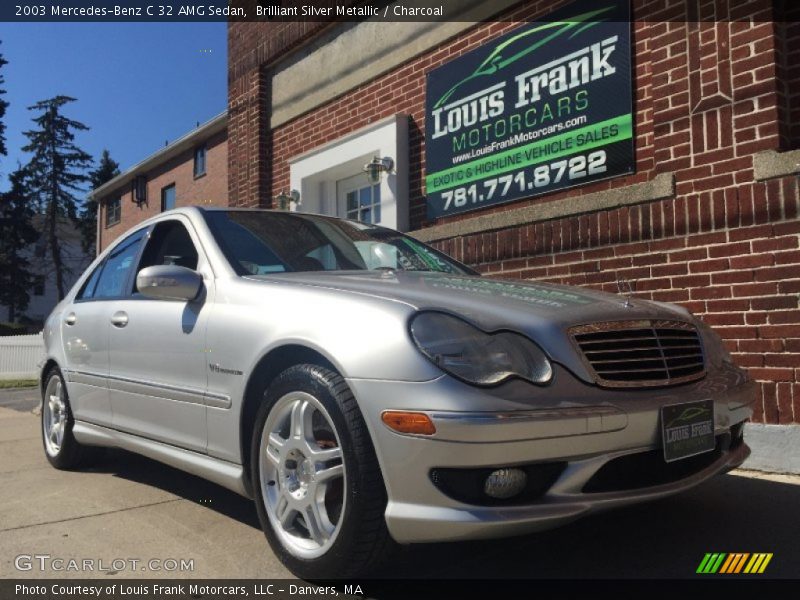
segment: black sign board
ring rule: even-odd
[[[426,191],[428,199],[428,215],[431,219],[630,173],[635,171],[633,133],[630,43],[630,12],[627,0],[608,0],[601,2],[576,2],[548,15],[545,20],[529,23],[427,74],[426,97]]]

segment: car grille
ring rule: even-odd
[[[637,320],[596,323],[570,328],[570,334],[599,385],[607,387],[642,387],[674,385],[701,378],[705,375],[705,365],[702,345],[697,329],[691,324],[677,321],[655,320]]]

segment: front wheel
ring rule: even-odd
[[[333,371],[319,366],[306,364],[294,366],[283,372],[266,390],[263,404],[258,412],[252,443],[252,472],[259,517],[269,543],[282,562],[297,576],[308,579],[324,579],[362,575],[376,568],[386,557],[393,544],[385,525],[386,492],[369,435],[353,396],[343,379]]]

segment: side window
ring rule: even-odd
[[[94,270],[83,286],[76,299],[81,300],[89,299],[93,298],[97,283],[103,268],[105,262],[101,262]]]
[[[176,219],[159,223],[154,227],[145,247],[137,272],[147,267],[157,265],[179,265],[196,271],[198,264],[198,252],[185,226]]]
[[[110,298],[124,296],[128,294],[127,284],[143,239],[146,229],[142,228],[128,237],[115,247],[106,259],[93,295],[94,299],[103,298]]]
[[[108,201],[106,207],[106,227],[110,227],[119,223],[121,219],[121,197],[117,197]]]
[[[194,165],[193,172],[195,178],[202,176],[206,173],[206,145],[195,148],[194,153]]]
[[[176,189],[175,184],[172,184],[161,189],[161,210],[165,211],[173,209],[176,207]]]

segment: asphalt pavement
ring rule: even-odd
[[[291,578],[270,550],[259,527],[252,502],[211,483],[153,461],[122,451],[111,451],[92,468],[79,472],[56,471],[45,460],[40,437],[36,389],[0,391],[0,578],[170,577],[193,578]],[[764,576],[800,578],[800,511],[800,477],[733,471],[679,496],[589,517],[556,530],[507,540],[413,546],[400,553],[387,575],[403,578],[692,578],[706,552],[766,552],[774,555]],[[70,563],[56,563],[54,559],[91,560],[95,571],[65,569]]]

